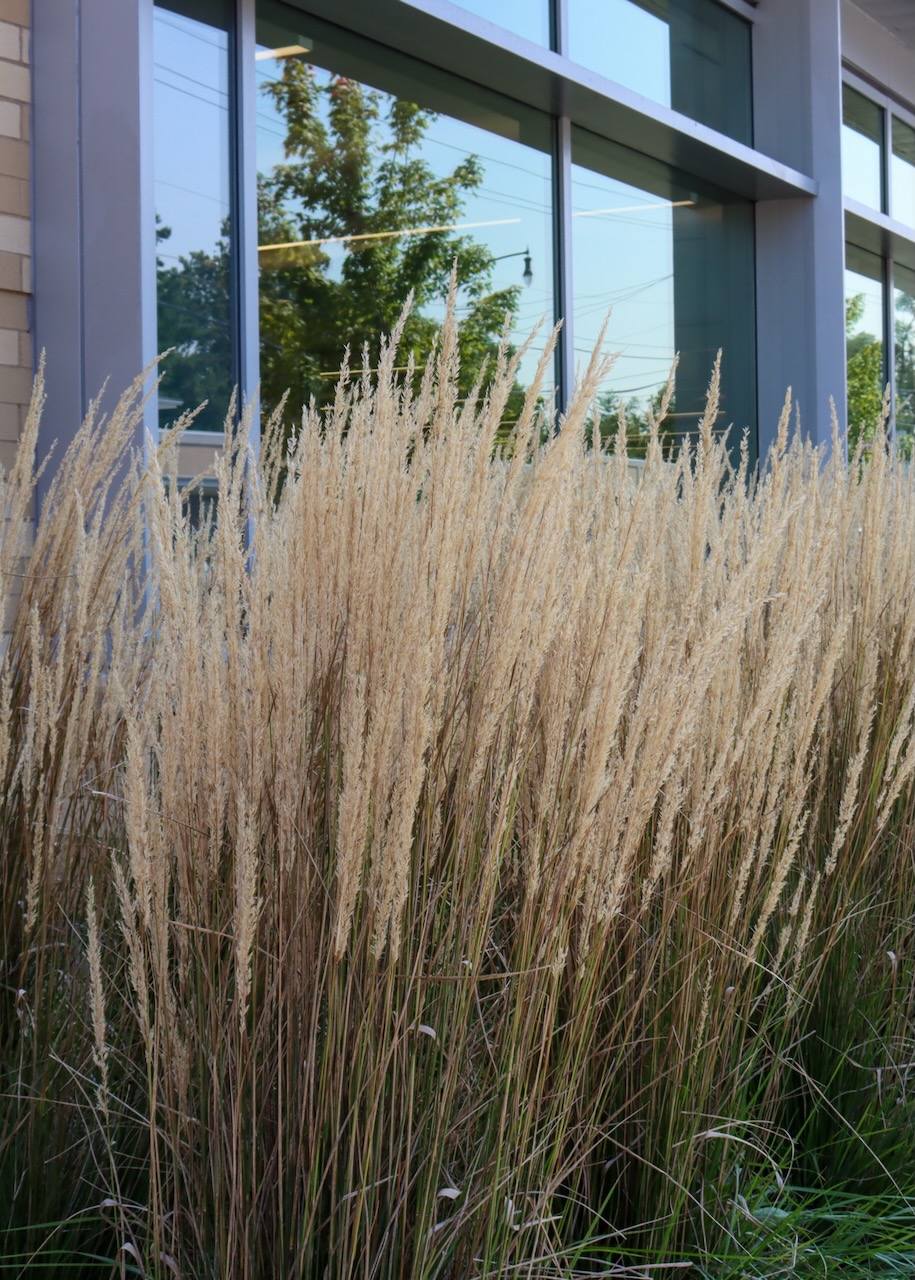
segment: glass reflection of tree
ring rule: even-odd
[[[846,298],[847,397],[848,411],[848,448],[852,453],[860,441],[865,444],[873,439],[883,410],[883,343],[871,333],[856,330],[864,315],[866,302],[864,293],[858,293]]]
[[[291,419],[312,396],[320,406],[331,402],[343,349],[348,346],[359,364],[363,343],[375,350],[379,336],[392,328],[410,291],[415,302],[402,339],[403,364],[412,353],[420,375],[439,323],[429,309],[441,313],[453,261],[457,259],[461,302],[460,349],[465,394],[485,358],[494,352],[506,313],[515,314],[521,287],[491,289],[492,255],[486,246],[456,232],[466,196],[480,187],[484,173],[477,157],[468,154],[445,176],[437,176],[422,156],[422,142],[435,117],[411,102],[390,98],[341,75],[322,80],[311,65],[288,57],[279,78],[264,85],[285,124],[285,161],[258,178],[261,367],[262,401],[269,410],[289,389]],[[160,347],[177,347],[170,361],[168,394],[190,406],[207,396],[224,406],[228,387],[215,387],[231,335],[213,318],[225,315],[230,283],[228,235],[224,234],[213,254],[192,253],[174,267],[158,266]],[[519,387],[504,416],[515,418],[522,394]]]
[[[867,443],[872,440],[883,409],[885,375],[882,342],[870,333],[856,330],[865,313],[865,295],[860,293],[850,296],[846,303],[848,430],[848,448],[852,452],[859,442]],[[915,448],[915,298],[897,290],[894,343],[896,396],[895,411],[897,448],[904,459],[911,462]]]
[[[452,262],[457,259],[464,308],[460,337],[462,364],[470,380],[494,345],[507,312],[515,312],[520,290],[516,287],[493,292],[489,284],[493,257],[486,247],[452,230],[462,215],[464,196],[480,187],[484,173],[477,157],[465,156],[447,176],[437,177],[421,155],[422,143],[433,117],[408,101],[388,98],[343,75],[322,82],[311,65],[287,58],[280,78],[263,86],[284,121],[286,162],[259,180],[261,296],[261,372],[264,402],[271,405],[290,387],[293,407],[314,396],[319,404],[330,400],[342,351],[348,344],[355,355],[392,327],[410,290],[415,303],[401,345],[422,367],[438,324],[425,310],[445,297]],[[338,274],[331,275],[328,247],[341,244],[345,250]]]
[[[899,451],[906,460],[911,461],[915,452],[915,297],[899,289],[896,298],[895,349],[896,371],[896,405],[897,439]]]
[[[222,430],[231,390],[233,359],[231,326],[231,278],[228,222],[224,222],[214,253],[196,250],[181,258],[177,266],[166,266],[161,258],[157,259],[158,346],[172,352],[164,363],[160,391],[160,409],[163,423],[171,421],[179,413],[208,402],[194,420],[194,428]],[[157,218],[157,242],[168,241],[172,231]]]
[[[677,444],[674,394],[670,397],[665,416],[661,413],[666,392],[666,384],[658,386],[645,400],[635,395],[625,398],[615,390],[606,391],[599,396],[597,403],[600,413],[599,432],[603,449],[613,448],[618,434],[621,411],[624,424],[627,455],[632,458],[645,458],[649,444],[652,419],[657,427],[658,438],[665,456],[672,459],[675,455]],[[590,444],[593,434],[593,423],[588,424],[587,437]]]

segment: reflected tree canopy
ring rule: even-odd
[[[852,452],[860,442],[865,445],[873,439],[882,414],[886,381],[883,340],[862,327],[866,306],[865,294],[857,293],[847,298],[846,305],[848,431],[848,447]],[[915,298],[898,288],[895,292],[894,358],[895,362],[895,418],[897,447],[904,459],[912,460],[915,440]]]
[[[897,435],[900,451],[906,459],[912,460],[915,455],[915,292],[909,292],[905,289],[895,289],[895,350],[896,372],[896,415]]]
[[[520,288],[491,290],[492,253],[483,245],[450,229],[461,220],[466,195],[481,186],[484,168],[474,155],[460,161],[446,177],[437,177],[421,155],[421,144],[432,117],[413,103],[386,97],[340,75],[322,82],[309,64],[287,59],[281,78],[265,86],[287,126],[285,163],[259,178],[261,373],[264,403],[273,406],[288,387],[294,407],[314,397],[319,405],[331,400],[342,352],[348,345],[358,361],[364,343],[373,350],[380,334],[391,331],[410,292],[415,299],[401,346],[422,367],[437,329],[439,308],[446,296],[451,265],[456,260],[464,310],[460,331],[462,365],[470,378],[493,350],[507,313],[514,316]],[[329,249],[338,245],[345,250],[336,272]]]
[[[164,364],[160,392],[160,416],[165,424],[178,414],[207,402],[193,422],[196,428],[222,430],[232,384],[233,344],[231,325],[232,274],[227,220],[214,253],[198,250],[180,258],[178,265],[166,265],[162,258],[157,259],[158,317],[158,343],[160,350],[170,352]],[[159,223],[157,227],[157,239],[160,244],[167,243],[172,229]]]
[[[261,86],[285,126],[284,161],[258,176],[258,237],[262,403],[269,412],[288,390],[290,422],[297,420],[302,405],[313,399],[321,407],[331,402],[345,348],[360,369],[364,344],[374,353],[380,335],[391,331],[409,294],[415,299],[402,341],[403,365],[411,355],[419,378],[440,322],[452,264],[456,261],[460,293],[460,352],[466,393],[487,357],[494,356],[505,319],[515,317],[521,286],[492,289],[493,252],[460,229],[466,199],[481,186],[485,169],[477,156],[463,156],[445,176],[437,175],[422,155],[422,141],[435,116],[411,102],[385,95],[346,77],[327,74],[297,58],[287,58],[278,78]],[[226,399],[225,370],[232,339],[228,321],[232,283],[231,239],[227,222],[215,251],[183,255],[176,265],[158,264],[159,346],[176,348],[167,365],[162,393],[179,408],[211,400],[196,426],[220,427]],[[522,394],[520,385],[505,417],[515,418]],[[169,228],[159,226],[160,243],[168,238]]]
[[[848,448],[852,453],[860,441],[866,443],[873,439],[883,411],[884,379],[883,341],[860,327],[864,318],[866,303],[865,295],[859,293],[846,298],[847,402],[848,408]]]

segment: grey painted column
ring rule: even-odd
[[[108,406],[142,369],[145,357],[143,276],[149,269],[142,205],[142,102],[147,86],[140,59],[147,0],[58,0],[33,6],[35,349],[47,349],[48,399],[39,448],[45,452],[55,438],[61,450],[75,434],[88,403],[109,379]]]
[[[815,199],[763,201],[757,205],[757,270],[759,417],[761,454],[771,442],[787,385],[792,385],[806,434],[820,442],[827,442],[831,433],[829,399],[834,398],[841,423],[845,425],[844,222],[841,183],[841,53],[839,0],[768,0],[757,9],[753,48],[755,143],[759,150],[814,177],[819,187]]]

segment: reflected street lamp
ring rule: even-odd
[[[501,255],[494,258],[493,262],[499,261],[520,256],[524,258],[524,269],[522,275],[522,279],[526,287],[531,286],[533,279],[533,273],[531,263],[531,256],[529,247],[522,251]]]

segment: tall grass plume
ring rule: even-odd
[[[217,515],[195,524],[177,481],[180,428],[135,457],[142,380],[104,417],[98,403],[58,467],[32,549],[23,561],[17,530],[31,504],[41,379],[5,499],[0,592],[22,584],[0,670],[0,1274],[51,1274],[66,1261],[88,1276],[329,1277],[649,1276],[661,1263],[715,1276],[814,1272],[859,1234],[835,1235],[852,1199],[879,1206],[902,1258],[915,1235],[915,955],[915,477],[879,440],[853,466],[790,435],[791,404],[759,476],[716,435],[717,372],[695,445],[667,463],[656,438],[636,479],[627,464],[623,429],[609,453],[590,446],[589,408],[606,365],[591,361],[557,434],[543,404],[552,348],[547,344],[508,454],[496,442],[520,356],[506,346],[476,397],[459,400],[453,316],[421,378],[401,377],[395,333],[361,377],[342,376],[332,411],[305,408],[294,439],[268,423],[259,459],[235,433],[217,464]]]

